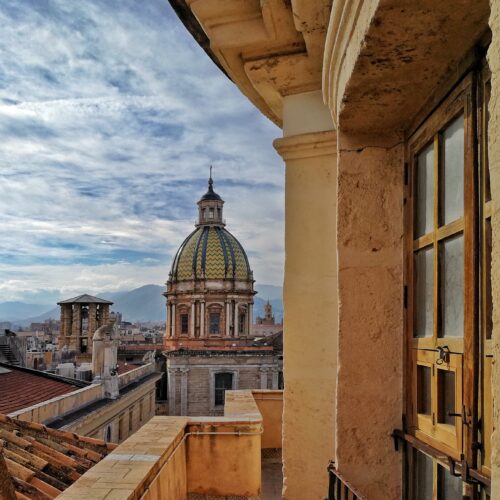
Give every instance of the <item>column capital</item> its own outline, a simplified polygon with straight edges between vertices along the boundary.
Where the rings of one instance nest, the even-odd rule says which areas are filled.
[[[290,160],[331,155],[335,156],[337,152],[337,131],[323,131],[290,136],[279,138],[274,140],[273,145],[276,150],[285,161]]]

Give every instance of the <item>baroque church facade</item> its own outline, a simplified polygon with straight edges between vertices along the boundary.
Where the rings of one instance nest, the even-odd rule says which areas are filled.
[[[223,214],[224,201],[214,190],[211,175],[207,191],[198,202],[198,220],[194,230],[182,243],[174,258],[166,286],[167,322],[164,346],[168,379],[169,415],[214,415],[222,413],[224,401],[224,390],[239,389],[277,389],[282,379],[282,347],[277,344],[256,341],[253,332],[253,298],[255,294],[253,274],[245,251],[239,241],[226,229]]]

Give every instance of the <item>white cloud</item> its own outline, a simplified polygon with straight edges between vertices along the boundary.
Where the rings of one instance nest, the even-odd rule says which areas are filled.
[[[108,291],[166,280],[173,254],[191,228],[196,215],[195,203],[205,189],[209,163],[215,166],[216,188],[226,201],[228,227],[246,247],[257,281],[281,284],[283,260],[283,166],[270,144],[280,131],[259,114],[199,48],[163,0],[149,2],[98,0],[79,2],[29,0],[0,6],[0,133],[3,141],[0,150],[0,301],[42,296],[47,289],[51,294]]]

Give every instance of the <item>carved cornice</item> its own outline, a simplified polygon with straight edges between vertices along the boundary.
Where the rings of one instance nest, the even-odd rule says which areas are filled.
[[[340,83],[339,74],[343,66],[347,51],[347,48],[350,42],[359,17],[363,2],[362,0],[336,0],[333,5],[331,12],[329,25],[324,48],[322,84],[324,101],[330,109],[335,126],[337,127],[339,81]]]
[[[283,97],[287,95],[321,89],[321,73],[323,50],[331,1],[311,2],[307,0],[292,0],[288,3],[281,0],[263,0],[259,1],[235,0],[224,2],[217,0],[170,0],[179,14],[186,27],[205,49],[210,57],[214,58],[240,90],[272,121],[281,127],[283,108]],[[191,12],[197,23],[186,21],[185,8]],[[206,37],[210,42],[207,50]]]
[[[275,140],[273,144],[275,148],[285,161],[299,159],[324,156],[329,155],[336,156],[337,152],[337,133],[334,131],[326,131],[322,132],[318,132],[285,137]]]

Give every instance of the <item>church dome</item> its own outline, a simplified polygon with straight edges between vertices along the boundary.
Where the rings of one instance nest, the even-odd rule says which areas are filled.
[[[175,256],[171,272],[171,279],[175,281],[198,279],[207,279],[211,280],[224,279],[251,280],[252,276],[247,256],[238,240],[221,225],[199,225],[184,241]]]

